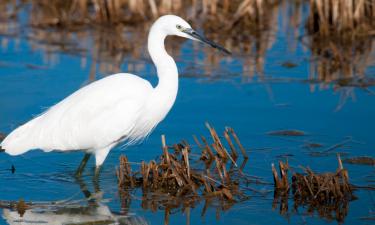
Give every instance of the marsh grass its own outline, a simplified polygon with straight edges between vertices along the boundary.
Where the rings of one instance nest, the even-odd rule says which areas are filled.
[[[366,88],[375,84],[374,79],[365,72],[367,67],[374,65],[374,43],[375,27],[374,2],[362,0],[348,1],[326,1],[318,0],[302,1],[248,0],[221,1],[213,0],[107,0],[78,0],[60,1],[56,0],[24,1],[9,0],[0,2],[0,8],[4,12],[0,17],[0,28],[2,47],[6,49],[11,38],[26,35],[34,50],[43,50],[45,57],[45,64],[52,65],[59,63],[59,54],[63,52],[80,56],[82,68],[90,67],[90,80],[94,80],[97,73],[107,74],[121,71],[121,64],[126,60],[130,71],[135,72],[143,69],[149,62],[146,52],[147,32],[153,20],[162,14],[177,14],[187,19],[197,27],[203,28],[210,38],[222,44],[233,52],[235,57],[241,61],[243,80],[252,81],[256,78],[263,82],[266,75],[264,69],[267,60],[266,55],[274,45],[278,31],[282,28],[287,34],[290,51],[294,51],[300,39],[305,49],[311,51],[311,64],[308,79],[312,92],[317,86],[321,89],[329,88],[333,83],[335,88],[348,87]],[[204,48],[204,60],[195,54],[191,55],[192,60],[204,70],[198,72],[194,69],[186,72],[188,76],[203,76],[213,79],[233,75],[227,68],[219,66],[224,60],[230,62],[212,49]],[[168,50],[179,57],[181,42],[169,41]],[[20,13],[27,9],[28,15],[26,24],[21,24]],[[344,92],[343,99],[350,97],[352,93]],[[300,29],[301,24],[305,24],[305,30]],[[198,45],[194,43],[193,48],[198,49]],[[290,62],[297,66],[299,62]]]
[[[194,135],[195,145],[190,144],[184,140],[177,144],[168,146],[164,136],[162,136],[162,153],[158,159],[147,162],[142,162],[139,169],[134,168],[125,156],[120,156],[120,163],[117,170],[118,188],[123,210],[129,209],[133,199],[140,200],[142,209],[154,211],[164,210],[165,224],[169,224],[169,217],[172,212],[177,210],[186,213],[188,222],[190,209],[195,208],[200,204],[204,204],[201,215],[204,216],[208,208],[215,208],[218,214],[229,209],[238,203],[249,201],[255,196],[266,197],[269,191],[258,191],[270,184],[257,177],[244,173],[248,157],[247,153],[233,129],[228,128],[219,136],[215,129],[207,124],[210,136],[207,140],[203,135],[199,139]],[[294,213],[298,213],[299,209],[305,211],[307,215],[313,216],[317,214],[321,218],[343,222],[348,214],[350,201],[355,200],[354,191],[360,187],[353,185],[349,182],[349,172],[343,166],[340,155],[337,155],[338,167],[336,172],[316,173],[307,167],[302,167],[302,172],[291,169],[288,162],[279,161],[279,173],[272,163],[272,172],[274,180],[274,192],[272,208],[276,209],[279,205],[280,214],[288,218]],[[241,155],[244,159],[241,165],[236,164]],[[293,203],[293,209],[288,209],[291,199]]]
[[[332,1],[310,0],[310,13],[306,25],[308,44],[312,53],[312,59],[310,79],[322,81],[328,84],[334,82],[337,88],[350,86],[365,87],[373,85],[373,81],[366,78],[365,69],[370,65],[374,65],[374,54],[375,16],[375,1],[356,0],[352,1]]]
[[[298,208],[305,208],[307,214],[312,216],[316,213],[322,218],[329,220],[335,220],[340,223],[343,222],[348,213],[349,207],[349,202],[356,199],[354,195],[354,186],[349,183],[349,176],[348,172],[343,166],[340,155],[337,155],[338,165],[337,172],[317,173],[308,168],[303,168],[303,172],[293,172],[290,183],[288,173],[290,168],[288,162],[279,162],[279,175],[274,165],[272,163],[272,171],[274,179],[274,184],[275,188],[273,206],[274,210],[279,205],[281,215],[290,216],[289,203],[289,192],[292,191],[292,196],[294,204],[292,211],[298,212]]]
[[[169,224],[169,214],[177,209],[188,214],[190,209],[203,202],[204,202],[202,216],[204,216],[208,207],[214,207],[219,211],[225,211],[232,207],[235,203],[241,202],[249,198],[248,192],[257,190],[249,186],[250,183],[262,183],[261,179],[246,174],[243,170],[246,164],[248,156],[238,137],[232,128],[227,128],[223,133],[223,137],[219,137],[215,129],[207,124],[207,127],[210,133],[210,140],[202,136],[199,141],[195,136],[196,147],[185,141],[168,147],[164,136],[162,136],[162,154],[157,161],[153,160],[149,162],[142,162],[139,169],[132,168],[131,164],[125,156],[120,156],[120,164],[117,170],[118,186],[124,209],[129,208],[132,198],[130,193],[134,193],[134,190],[141,190],[142,194],[141,201],[142,208],[146,210],[156,211],[163,208],[165,215],[165,224]],[[244,159],[241,164],[237,165],[241,155]]]

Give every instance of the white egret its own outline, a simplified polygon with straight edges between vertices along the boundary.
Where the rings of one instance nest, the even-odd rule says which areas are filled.
[[[176,64],[172,57],[165,51],[164,40],[169,35],[175,35],[202,42],[229,54],[229,51],[194,31],[188,23],[180,17],[172,15],[165,15],[156,20],[152,26],[148,38],[148,51],[156,67],[159,81],[155,88],[147,81],[135,75],[127,73],[121,73],[108,76],[81,88],[46,111],[13,131],[1,142],[1,149],[11,155],[18,155],[33,149],[40,149],[46,152],[57,150],[61,151],[82,150],[87,152],[77,171],[77,176],[82,172],[91,154],[95,154],[96,168],[100,168],[112,148],[120,142],[125,142],[129,144],[139,141],[146,137],[168,113],[175,101],[178,89],[178,73]]]

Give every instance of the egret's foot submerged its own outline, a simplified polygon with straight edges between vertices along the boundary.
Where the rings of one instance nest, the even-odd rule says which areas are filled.
[[[82,177],[76,177],[76,181],[78,185],[79,185],[82,192],[89,204],[97,205],[97,202],[101,200],[103,195],[103,194],[100,190],[99,184],[95,179],[93,180],[94,192],[91,192],[88,188]]]
[[[75,177],[77,183],[80,187],[81,191],[87,200],[88,199],[90,198],[92,194],[91,193],[88,189],[87,186],[81,177],[77,176],[76,175],[76,179]]]
[[[80,164],[75,173],[75,175],[76,177],[80,177],[82,174],[87,163],[90,158],[91,154],[87,153],[86,152]]]

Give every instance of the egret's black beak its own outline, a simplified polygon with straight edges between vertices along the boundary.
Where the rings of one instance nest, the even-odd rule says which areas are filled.
[[[232,53],[226,49],[218,44],[206,38],[205,36],[198,33],[194,30],[190,28],[186,28],[181,31],[187,34],[195,39],[211,46],[212,47],[217,49],[229,55]]]

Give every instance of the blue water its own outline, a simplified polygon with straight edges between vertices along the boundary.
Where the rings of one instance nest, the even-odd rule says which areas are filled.
[[[209,135],[203,123],[207,121],[221,133],[227,125],[233,127],[247,150],[249,155],[246,172],[272,183],[271,163],[277,163],[279,155],[290,154],[289,161],[292,167],[296,168],[300,165],[307,166],[318,172],[335,171],[337,167],[336,154],[320,157],[312,157],[303,146],[307,142],[322,143],[321,151],[344,140],[349,136],[354,140],[343,147],[337,148],[333,152],[343,152],[350,156],[374,156],[375,141],[373,137],[375,108],[374,87],[366,89],[347,87],[336,90],[333,84],[313,84],[303,81],[308,79],[310,65],[310,51],[303,48],[301,43],[297,41],[297,49],[289,50],[286,32],[281,29],[275,35],[275,43],[266,51],[264,69],[264,81],[258,77],[247,78],[247,72],[242,69],[243,61],[251,55],[240,56],[236,53],[232,56],[225,56],[211,49],[185,41],[175,56],[180,72],[179,91],[176,103],[166,118],[143,144],[124,149],[116,148],[112,150],[105,162],[100,179],[100,188],[104,195],[103,204],[113,212],[121,212],[121,204],[117,188],[115,171],[120,154],[126,154],[131,162],[155,159],[161,152],[160,135],[165,134],[169,144],[176,143],[183,139],[193,143],[192,134]],[[7,46],[0,49],[0,131],[6,134],[89,82],[90,66],[82,66],[82,60],[78,56],[58,51],[51,54],[59,58],[54,63],[46,62],[47,53],[39,48],[33,49],[29,41],[24,37],[10,38],[6,36],[0,36],[0,41],[9,40]],[[21,198],[30,201],[56,201],[70,198],[83,199],[79,184],[73,177],[74,172],[84,154],[78,152],[66,153],[32,151],[23,155],[14,157],[2,154],[0,158],[0,200],[16,201]],[[303,208],[287,217],[279,214],[279,208],[272,209],[273,193],[264,196],[254,196],[247,201],[236,204],[228,210],[221,211],[219,219],[216,215],[216,208],[212,207],[202,216],[203,203],[191,209],[190,224],[302,224],[322,224],[333,223],[315,214],[308,216]],[[346,224],[368,224],[372,222],[359,219],[368,216],[375,211],[374,191],[360,190],[355,193],[359,200],[350,202],[348,214],[345,218]],[[139,69],[130,71],[156,83],[155,71],[147,57],[147,53],[143,52],[144,58],[129,60],[133,57],[128,54],[121,64],[122,71],[127,71],[135,61],[144,66]],[[345,164],[349,172],[351,182],[357,185],[373,185],[374,167],[368,166]],[[135,197],[131,203],[129,211],[151,224],[160,224],[164,222],[164,213],[161,209],[155,212],[141,209],[141,200]],[[266,132],[283,129],[296,129],[306,132],[306,136],[298,137],[269,136]],[[207,51],[212,51],[221,60],[212,73],[203,72]],[[92,179],[94,161],[90,159],[89,166],[82,179],[93,191]],[[170,224],[186,223],[186,213],[176,210],[170,217]],[[370,78],[375,70],[374,65],[369,65],[365,70]],[[258,190],[273,190],[273,185],[257,185]],[[340,103],[346,90],[352,93],[345,103]],[[281,65],[287,61],[296,63],[296,67],[288,68]],[[0,224],[12,223],[3,213]],[[270,79],[270,78],[294,78],[290,81]],[[13,165],[17,168],[13,175],[8,169]],[[107,74],[98,71],[98,79]],[[85,65],[94,63],[90,56]],[[292,200],[288,209],[292,212]],[[141,193],[134,193],[138,198]]]

